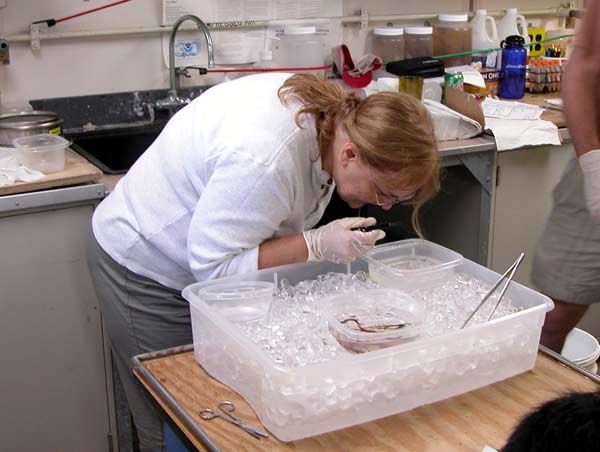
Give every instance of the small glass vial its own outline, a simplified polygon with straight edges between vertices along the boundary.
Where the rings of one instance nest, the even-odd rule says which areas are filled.
[[[373,53],[381,58],[384,62],[388,62],[402,60],[405,58],[404,28],[389,28],[375,28],[373,31]]]
[[[407,27],[404,29],[405,43],[405,56],[407,59],[419,57],[429,57],[433,56],[433,37],[432,35],[433,31],[432,27]]]

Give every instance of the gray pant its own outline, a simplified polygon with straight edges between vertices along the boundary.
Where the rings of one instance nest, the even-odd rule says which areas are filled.
[[[153,406],[144,393],[140,383],[135,378],[132,372],[131,358],[136,355],[181,345],[192,343],[192,337],[189,304],[181,296],[180,292],[166,287],[148,278],[135,274],[113,260],[92,238],[88,251],[88,262],[100,304],[103,320],[107,328],[116,367],[124,387],[128,403],[138,434],[141,451],[163,451],[164,447],[162,424]]]

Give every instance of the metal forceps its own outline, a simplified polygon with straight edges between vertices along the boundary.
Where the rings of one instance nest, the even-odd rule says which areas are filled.
[[[491,320],[503,297],[517,269],[521,262],[524,257],[524,253],[521,253],[517,259],[506,271],[485,295],[479,304],[475,309],[469,316],[465,321],[461,327],[462,330],[475,315],[480,308],[481,308],[494,292],[506,277],[507,281],[502,289],[499,297],[487,320]]]
[[[200,410],[199,414],[202,419],[209,420],[219,418],[230,423],[235,425],[257,439],[268,438],[269,435],[255,427],[242,421],[232,413],[235,411],[235,406],[232,402],[226,401],[218,403],[217,410],[215,410],[208,408]]]

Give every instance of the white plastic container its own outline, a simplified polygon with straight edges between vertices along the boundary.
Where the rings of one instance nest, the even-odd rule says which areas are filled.
[[[493,48],[499,48],[500,44],[498,37],[498,32],[495,20],[492,16],[487,15],[487,10],[483,9],[478,9],[470,23],[472,34],[472,50],[485,50]],[[495,68],[496,66],[498,51],[476,53],[472,55],[472,61],[481,63],[483,68]]]
[[[294,68],[319,67],[324,65],[324,59],[322,42],[320,37],[317,33],[316,27],[312,26],[306,27],[289,27],[284,29],[284,35],[280,37],[279,45],[280,49],[278,61],[282,68]]]
[[[404,28],[383,27],[385,28],[375,28],[373,31],[373,54],[377,55],[385,62],[403,60],[405,57]]]
[[[467,52],[472,51],[471,30],[467,14],[440,14],[433,28],[433,51],[435,56]],[[451,67],[470,64],[471,60],[471,55],[462,55],[446,58],[442,60],[445,67]]]
[[[218,279],[203,283],[196,292],[197,296],[228,320],[234,322],[242,322],[258,320],[266,315],[269,309],[275,289],[274,283],[262,281],[250,281],[231,283]]]
[[[283,441],[290,441],[343,428],[377,419],[441,400],[497,382],[533,368],[537,355],[540,334],[546,311],[552,308],[552,300],[513,281],[505,294],[520,311],[510,315],[440,336],[430,337],[381,349],[302,367],[290,368],[279,366],[256,345],[244,336],[240,328],[228,321],[215,309],[197,296],[202,282],[184,288],[183,295],[190,303],[195,357],[208,373],[243,396],[253,408],[266,428]],[[292,265],[263,270],[255,273],[226,278],[228,282],[257,280],[270,281],[286,278],[293,284],[330,272],[344,272],[347,266],[325,262]],[[458,266],[458,270],[491,285],[500,277],[497,273],[466,259]],[[352,263],[352,272],[366,269],[366,261]]]
[[[65,149],[71,143],[59,135],[49,134],[39,134],[15,138],[12,143],[17,149],[17,158],[20,163],[28,168],[40,171],[44,173],[51,173],[61,171],[65,168]]]
[[[527,45],[530,41],[528,34],[528,29],[526,20],[524,16],[519,14],[516,8],[509,8],[497,24],[498,39],[500,43],[509,36],[514,35],[519,35],[523,37],[525,41]],[[501,69],[501,52],[498,52],[497,64],[496,68]]]
[[[404,29],[405,37],[405,57],[408,59],[420,57],[433,56],[433,27],[407,27]]]
[[[411,291],[425,287],[441,285],[454,275],[456,267],[463,261],[463,256],[451,250],[431,242],[419,239],[410,239],[377,246],[365,254],[362,258],[368,262],[370,276],[373,280],[382,285],[407,291]]]
[[[425,316],[425,306],[406,293],[398,290],[381,288],[340,294],[325,301],[327,305],[329,329],[340,345],[348,350],[360,353],[392,346],[414,340],[422,333]]]
[[[597,367],[596,362],[600,356],[600,345],[595,337],[583,330],[574,327],[568,334],[561,353],[564,357],[584,368],[593,372],[597,372]]]

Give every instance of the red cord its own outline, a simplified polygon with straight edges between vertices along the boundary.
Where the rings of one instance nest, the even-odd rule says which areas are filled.
[[[280,72],[293,71],[302,71],[319,70],[323,70],[330,69],[333,65],[324,65],[326,66],[304,67],[296,67],[274,68],[246,68],[224,69],[208,69],[207,71],[210,73],[216,73],[220,72],[224,73],[243,72],[275,72],[282,71]]]
[[[99,7],[78,13],[73,15],[58,19],[56,19],[56,23],[62,22],[82,16],[88,14],[104,9],[115,6],[131,1],[132,0],[121,0],[116,2],[115,2]]]

